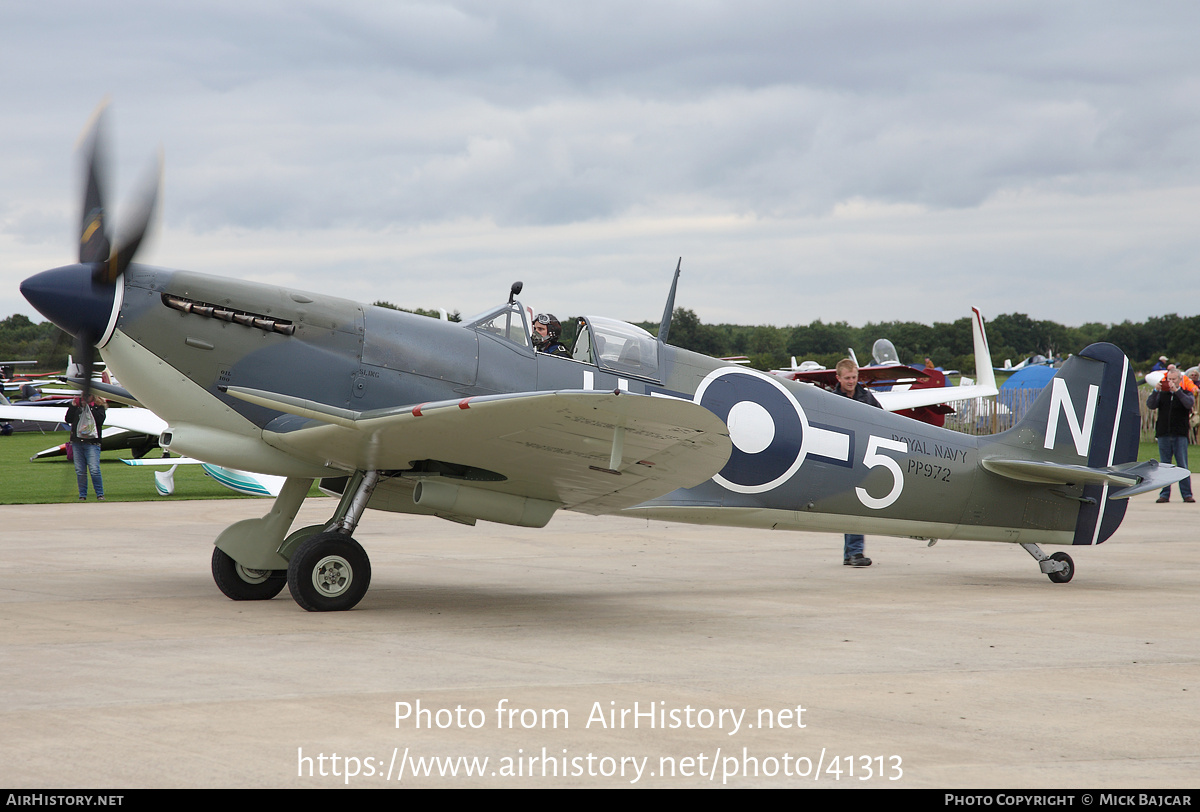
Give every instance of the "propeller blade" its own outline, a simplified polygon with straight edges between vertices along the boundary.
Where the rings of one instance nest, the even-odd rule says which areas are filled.
[[[82,371],[80,386],[82,399],[85,403],[91,394],[96,350],[94,345],[96,337],[81,333],[77,338],[75,350],[77,354],[74,358]]]
[[[136,201],[136,208],[132,218],[132,225],[129,231],[114,248],[107,262],[98,268],[93,276],[94,281],[112,284],[125,272],[147,234],[154,220],[162,180],[163,156],[160,150],[154,167],[142,183]]]
[[[79,262],[84,263],[107,262],[111,253],[110,242],[105,220],[105,190],[108,160],[104,134],[104,112],[106,104],[102,103],[94,115],[85,136],[86,150],[86,181],[79,237]]]

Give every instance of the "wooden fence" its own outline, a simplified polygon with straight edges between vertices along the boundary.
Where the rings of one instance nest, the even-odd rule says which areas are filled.
[[[945,428],[973,435],[982,435],[996,433],[1010,428],[1024,417],[1040,394],[1040,390],[1020,389],[1003,391],[997,398],[979,399],[953,402],[948,404],[955,409],[955,414],[946,416]],[[1151,390],[1144,386],[1138,388],[1138,400],[1141,419],[1141,442],[1154,441],[1155,414],[1146,408],[1146,402]],[[1194,428],[1190,443],[1197,443]]]

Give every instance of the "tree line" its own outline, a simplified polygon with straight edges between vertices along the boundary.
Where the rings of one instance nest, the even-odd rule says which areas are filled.
[[[950,323],[940,322],[929,325],[908,321],[870,322],[857,328],[844,321],[780,327],[761,325],[704,324],[693,310],[677,307],[673,315],[669,344],[718,357],[747,356],[755,368],[766,369],[788,366],[792,357],[832,366],[853,347],[861,363],[868,364],[875,339],[886,338],[893,342],[902,362],[921,364],[929,356],[940,367],[972,371],[974,367],[971,321],[966,316]],[[1117,324],[1088,323],[1074,328],[1016,313],[999,315],[985,324],[994,363],[1001,365],[1007,357],[1015,364],[1033,354],[1066,356],[1100,340],[1110,342],[1122,349],[1143,370],[1162,354],[1184,368],[1200,363],[1200,316],[1157,315],[1139,323],[1128,321]],[[0,360],[37,360],[39,371],[64,370],[73,342],[50,322],[36,323],[17,313],[0,322]],[[574,338],[575,319],[563,319],[564,339],[569,347]],[[437,311],[414,307],[410,312],[437,317]],[[639,325],[656,335],[658,322],[643,322]],[[456,311],[450,319],[461,318]],[[380,301],[378,305],[396,307]]]
[[[908,321],[870,322],[858,328],[843,321],[826,323],[819,319],[806,325],[784,327],[719,324],[706,326],[692,310],[677,308],[673,313],[669,343],[717,357],[748,356],[754,368],[767,369],[787,366],[793,356],[799,361],[812,360],[831,367],[853,347],[861,364],[870,363],[872,344],[882,337],[893,342],[902,362],[920,366],[928,356],[938,367],[974,371],[974,350],[970,317],[929,325]],[[985,325],[993,361],[998,366],[1009,358],[1014,365],[1033,354],[1062,356],[1077,353],[1091,343],[1106,341],[1119,346],[1136,366],[1147,367],[1162,354],[1184,368],[1200,362],[1200,316],[1158,315],[1138,324],[1130,321],[1115,324],[1088,323],[1075,328],[1047,320],[1037,321],[1022,313],[997,315]],[[658,323],[641,323],[645,329],[657,334]]]

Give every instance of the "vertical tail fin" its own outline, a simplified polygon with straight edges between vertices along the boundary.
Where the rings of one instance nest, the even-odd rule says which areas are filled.
[[[1077,356],[1070,358],[1041,394],[1027,417],[1018,427],[1034,421],[1044,421],[1042,448],[1052,457],[1064,458],[1095,468],[1107,467],[1132,462],[1137,459],[1140,430],[1140,419],[1135,379],[1127,359],[1118,348],[1110,344],[1099,343],[1088,346]]]
[[[978,308],[972,307],[972,322],[973,344],[976,372],[976,384],[996,389],[996,382],[988,343],[984,326],[984,320]]]
[[[1074,544],[1101,544],[1121,525],[1129,494],[1145,489],[1131,485],[1144,479],[1140,472],[1131,471],[1138,454],[1140,419],[1135,379],[1125,355],[1112,344],[1097,343],[1069,359],[1041,393],[1024,419],[1009,431],[997,436],[997,440],[1022,459],[984,462],[989,469],[1023,481],[1083,485],[1080,508],[1075,527]]]

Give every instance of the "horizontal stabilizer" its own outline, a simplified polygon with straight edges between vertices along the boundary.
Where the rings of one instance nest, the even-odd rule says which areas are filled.
[[[1110,491],[1109,498],[1118,499],[1124,499],[1138,494],[1160,489],[1188,477],[1190,473],[1189,469],[1167,464],[1163,464],[1156,460],[1150,460],[1125,469],[1127,473],[1137,473],[1141,478],[1141,482],[1135,486],[1114,491]]]
[[[286,481],[285,477],[258,474],[226,468],[208,463],[201,463],[202,467],[206,473],[220,484],[236,492],[252,496],[267,496],[278,497]]]
[[[1183,479],[1191,474],[1188,470],[1170,465],[1165,465],[1153,460],[1144,462],[1098,468],[1036,460],[993,459],[982,459],[982,466],[987,470],[1010,479],[1037,484],[1088,485],[1105,485],[1115,489],[1108,493],[1108,498],[1119,499],[1158,489]]]

